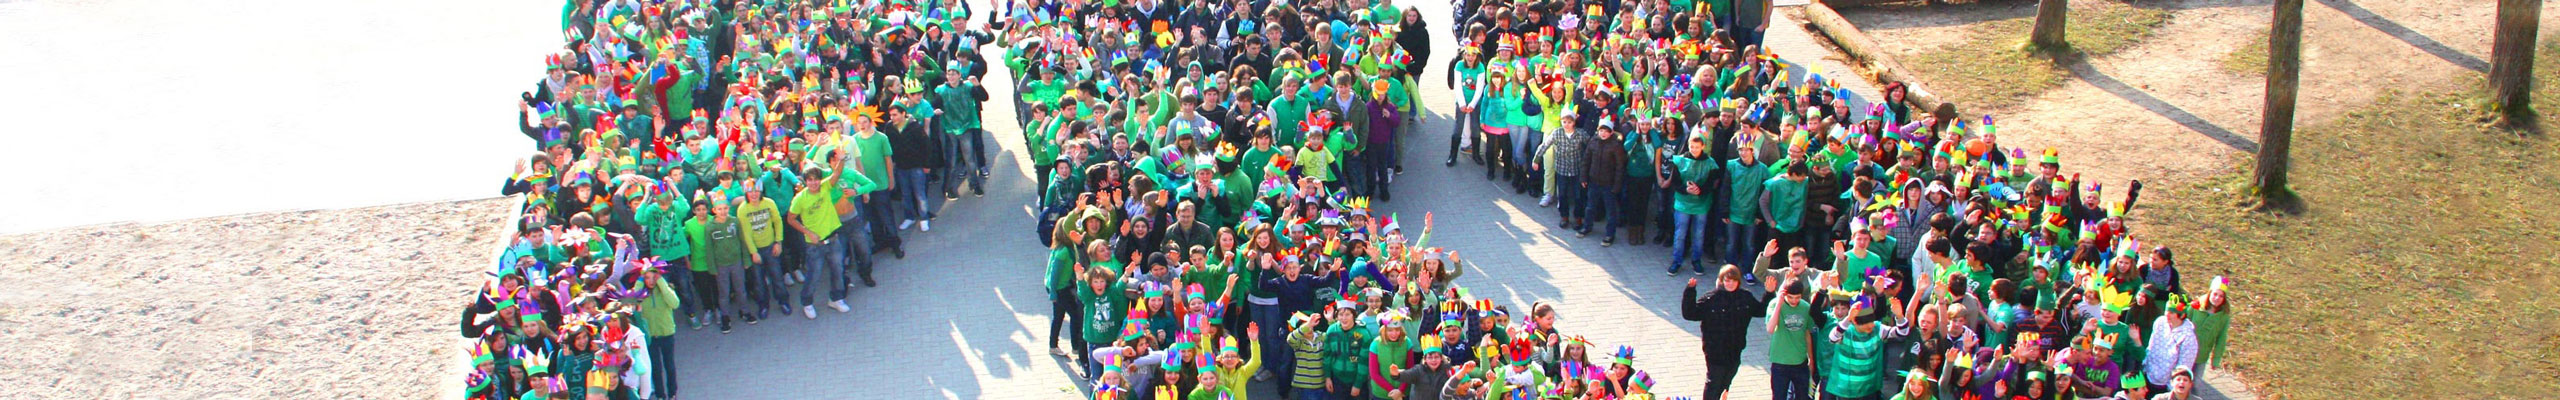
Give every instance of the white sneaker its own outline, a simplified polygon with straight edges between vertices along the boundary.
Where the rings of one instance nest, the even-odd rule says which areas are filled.
[[[1554,205],[1554,198],[1552,194],[1550,194],[1541,197],[1539,204],[1540,207],[1550,207]]]
[[[805,271],[794,271],[793,276],[795,281],[800,282],[806,282],[807,280],[805,273]]]
[[[898,230],[905,230],[910,228],[917,221],[909,219],[910,220],[903,220],[898,226]]]
[[[919,222],[919,229],[924,232],[930,232],[930,220],[926,220]]]
[[[849,306],[842,300],[835,300],[828,304],[839,313],[846,313],[850,311]]]
[[[810,319],[815,319],[816,314],[814,306],[804,305],[803,310],[803,314],[805,318]]]

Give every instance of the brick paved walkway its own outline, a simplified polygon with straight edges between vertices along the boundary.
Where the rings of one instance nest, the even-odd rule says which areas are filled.
[[[855,287],[848,301],[855,309],[847,315],[822,308],[816,321],[784,316],[722,336],[713,330],[685,331],[675,338],[682,392],[695,398],[744,399],[853,398],[1058,399],[1080,397],[1082,388],[1068,372],[1069,362],[1046,354],[1050,309],[1040,284],[1045,252],[1029,232],[1033,188],[1008,102],[989,102],[990,139],[1003,145],[988,196],[948,202],[934,232],[907,231],[908,259],[880,259],[877,288]],[[1411,218],[1434,211],[1438,220],[1433,244],[1456,250],[1472,265],[1458,283],[1474,293],[1519,307],[1538,300],[1559,302],[1562,330],[1586,336],[1599,346],[1634,345],[1639,367],[1651,372],[1664,393],[1695,395],[1705,380],[1695,324],[1678,318],[1676,305],[1684,279],[1662,276],[1668,249],[1656,246],[1598,246],[1598,238],[1578,239],[1553,227],[1555,212],[1482,178],[1481,167],[1461,161],[1454,169],[1441,167],[1454,100],[1436,84],[1425,84],[1425,101],[1433,107],[1422,133],[1402,146],[1409,172],[1396,179],[1397,200],[1378,207]],[[1754,334],[1732,399],[1766,398],[1764,334]],[[1803,61],[1828,56],[1794,23],[1780,23],[1770,29],[1772,48]],[[1447,24],[1446,4],[1423,4],[1425,14],[1436,27]],[[2241,386],[2218,372],[2208,386],[2234,391]],[[1843,86],[1872,97],[1873,87],[1859,80]],[[1270,384],[1257,384],[1254,398],[1272,398]],[[1435,36],[1435,49],[1454,48],[1453,40]],[[1437,68],[1422,82],[1441,82]],[[1006,82],[1001,68],[987,81]],[[1844,71],[1835,61],[1826,70]]]

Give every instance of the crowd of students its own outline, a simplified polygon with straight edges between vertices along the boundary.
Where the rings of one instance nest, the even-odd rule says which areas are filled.
[[[473,340],[469,398],[506,399],[603,399],[674,398],[678,392],[670,338],[677,330],[716,327],[720,333],[773,318],[816,318],[821,307],[847,313],[850,285],[874,286],[875,252],[904,259],[904,238],[930,232],[940,206],[964,192],[983,197],[990,163],[981,111],[989,96],[981,84],[989,66],[977,52],[994,37],[970,17],[976,11],[963,1],[571,0],[562,8],[563,47],[548,58],[548,74],[520,99],[520,130],[538,150],[518,165],[500,193],[523,198],[519,228],[459,323],[462,335]]]
[[[1468,270],[1455,252],[1429,246],[1428,214],[1408,241],[1403,219],[1376,212],[1404,167],[1398,151],[1423,125],[1417,78],[1434,59],[1420,11],[1376,0],[1012,0],[983,13],[961,0],[570,0],[563,10],[564,44],[543,81],[523,96],[522,132],[538,146],[502,191],[524,197],[521,228],[460,323],[473,348],[472,398],[674,398],[671,336],[680,328],[705,329],[845,306],[851,283],[871,285],[875,251],[903,258],[902,236],[929,231],[940,202],[983,192],[988,170],[982,77],[1003,67],[1040,192],[1035,236],[1052,251],[1043,272],[1054,310],[1049,347],[1076,362],[1093,398],[1249,398],[1248,381],[1280,380],[1281,397],[1321,399],[1653,399],[1652,381],[1625,345],[1609,351],[1555,329],[1556,304],[1494,305],[1453,283]],[[1912,110],[1895,84],[1874,105],[1756,46],[1768,18],[1766,1],[1463,1],[1457,6],[1447,85],[1459,98],[1444,167],[1464,158],[1558,211],[1560,227],[1673,248],[1668,273],[1722,266],[1704,298],[1692,278],[1681,315],[1700,322],[1712,399],[1731,387],[1749,328],[1770,332],[1770,388],[1782,398],[2181,398],[2218,355],[2230,311],[2219,279],[2190,294],[2166,246],[2142,246],[2127,229],[2139,182],[2118,202],[2060,168],[2059,154],[2002,147],[1991,119],[1961,120],[1950,109]]]
[[[1461,129],[1453,132],[1444,166],[1465,158],[1485,166],[1485,174],[1557,211],[1557,224],[1582,236],[1599,230],[1602,246],[1613,246],[1622,227],[1632,243],[1671,247],[1667,275],[1722,265],[1707,295],[1699,297],[1694,278],[1681,306],[1685,317],[1699,321],[1709,377],[1705,398],[1720,398],[1732,387],[1749,330],[1769,332],[1770,388],[1778,399],[2187,398],[2203,368],[2220,360],[2231,310],[2220,278],[2189,291],[2168,246],[2140,243],[2125,216],[2139,198],[2142,182],[2133,181],[2119,200],[2105,200],[2099,184],[2062,171],[2058,151],[2029,152],[2000,144],[1995,120],[1958,117],[1950,104],[1914,111],[1901,84],[1886,84],[1881,101],[1863,102],[1815,68],[1791,65],[1755,44],[1767,24],[1766,2],[1510,2],[1477,0],[1481,11],[1460,18],[1464,47],[1452,69]]]
[[[1610,350],[1556,330],[1557,306],[1541,303],[1516,308],[1478,297],[1454,282],[1468,270],[1456,252],[1428,245],[1432,223],[1376,213],[1372,202],[1392,202],[1400,146],[1421,127],[1414,79],[1430,61],[1429,34],[1417,9],[1367,0],[1299,2],[1193,1],[1174,4],[1136,2],[1022,1],[1005,10],[1006,65],[1018,80],[1017,110],[1042,186],[1040,235],[1051,250],[1046,281],[1054,308],[1048,341],[1054,355],[1075,360],[1093,398],[1485,399],[1542,396],[1649,399],[1653,381],[1625,345]],[[1274,380],[1278,393],[1250,391],[1251,381]]]

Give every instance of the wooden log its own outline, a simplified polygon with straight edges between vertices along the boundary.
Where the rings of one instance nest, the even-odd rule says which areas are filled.
[[[1822,1],[1816,1],[1799,8],[1808,29],[1825,37],[1852,59],[1861,73],[1881,87],[1890,82],[1900,82],[1907,86],[1908,94],[1904,102],[1916,110],[1934,110],[1944,101],[1928,91],[1907,69],[1903,67],[1879,44]]]

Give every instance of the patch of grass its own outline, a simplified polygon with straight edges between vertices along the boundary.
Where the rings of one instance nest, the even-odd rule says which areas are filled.
[[[2252,164],[2242,159],[2232,171],[2196,183],[2157,185],[2164,193],[2138,215],[2148,236],[2176,247],[2191,283],[2219,275],[2231,277],[2235,310],[2229,367],[2267,398],[2414,398],[2437,397],[2540,398],[2560,391],[2560,322],[2560,238],[2560,165],[2551,161],[2560,151],[2560,140],[2483,127],[2482,92],[2476,89],[2450,93],[2388,93],[2337,120],[2306,127],[2294,135],[2292,187],[2309,205],[2303,214],[2287,216],[2245,211],[2242,193]],[[2560,81],[2560,60],[2539,60],[2538,80]],[[2536,103],[2560,105],[2560,88],[2537,87]],[[2479,75],[2471,75],[2465,87],[2481,88]],[[2542,51],[2560,53],[2560,42],[2551,42]],[[2560,121],[2545,114],[2544,127]]]
[[[2218,65],[2221,69],[2233,73],[2248,76],[2263,76],[2268,66],[2268,51],[2270,34],[2261,30],[2241,47],[2235,49],[2219,60]]]
[[[1927,50],[1904,60],[1903,64],[1911,69],[1932,93],[1971,112],[1978,110],[1999,110],[2022,103],[2028,97],[2059,85],[2068,74],[2053,58],[2023,50],[2022,45],[2032,30],[2033,17],[1984,22],[1970,28],[1967,42]],[[2073,1],[2066,27],[2066,39],[2072,47],[2059,57],[2096,57],[2114,53],[2146,39],[2172,16],[2170,11],[2137,7],[2125,2],[2102,0]]]

